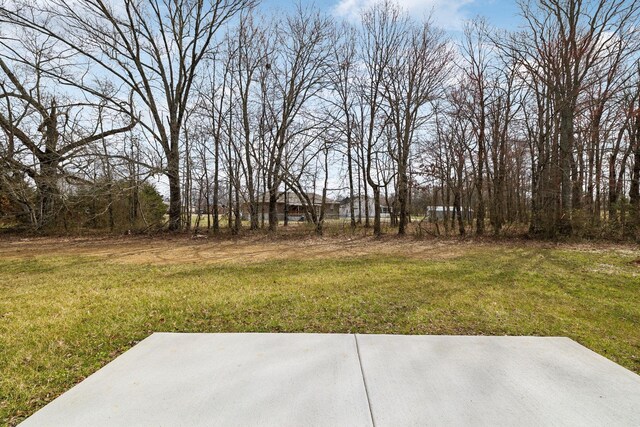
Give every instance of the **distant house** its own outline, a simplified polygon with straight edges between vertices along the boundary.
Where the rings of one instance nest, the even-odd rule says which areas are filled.
[[[440,221],[446,219],[444,218],[450,219],[454,216],[454,206],[427,206],[425,213],[425,217],[430,220],[436,220]],[[461,211],[463,219],[467,221],[471,221],[473,214],[473,210],[468,208],[463,207]]]
[[[289,221],[304,220],[307,210],[305,201],[301,200],[294,192],[289,191],[285,194],[283,191],[278,197],[276,207],[277,215],[279,220],[284,220],[285,215],[285,211]],[[325,219],[338,218],[339,214],[339,202],[331,198],[327,197],[325,201]],[[261,193],[258,198],[258,213],[264,212],[264,218],[268,221],[269,209],[269,198],[268,194],[264,195],[264,205],[262,204],[263,196]],[[320,213],[322,202],[322,195],[314,193],[305,193],[313,205],[317,214]],[[248,216],[248,209],[245,209],[245,216]]]
[[[367,211],[364,197],[354,198],[354,211],[356,219],[361,218],[366,218],[366,213]],[[350,198],[347,197],[340,201],[340,218],[346,219],[350,219]],[[390,218],[390,208],[386,204],[384,200],[381,200],[381,218]],[[375,206],[373,197],[369,197],[367,201],[368,207],[369,219],[374,218],[374,212]]]

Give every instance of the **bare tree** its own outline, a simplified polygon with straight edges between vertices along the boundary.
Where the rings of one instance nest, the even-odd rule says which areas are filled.
[[[391,128],[394,142],[390,153],[397,165],[397,195],[399,222],[398,234],[405,235],[409,216],[408,203],[409,192],[408,183],[408,173],[411,148],[419,130],[423,127],[430,116],[430,110],[425,108],[443,94],[443,90],[450,68],[452,52],[442,31],[435,28],[429,20],[417,25],[406,17],[404,22],[396,22],[396,28],[403,33],[394,42],[389,66],[384,70],[382,82],[382,93],[385,124]]]
[[[557,120],[556,127],[558,141],[559,203],[554,228],[559,234],[566,235],[572,233],[572,164],[574,160],[576,116],[578,111],[578,101],[582,92],[595,78],[593,71],[606,62],[616,50],[615,46],[624,47],[619,41],[635,39],[635,26],[638,20],[639,3],[622,0],[546,0],[533,3],[520,1],[522,13],[529,30],[512,38],[510,52],[516,56],[519,63],[538,81],[546,86],[547,95],[552,101]],[[626,49],[626,53],[631,53],[636,49]]]
[[[150,117],[144,117],[140,123],[161,146],[166,164],[164,169],[169,182],[170,201],[169,205],[169,229],[178,230],[181,225],[180,162],[180,135],[197,69],[203,58],[214,46],[214,37],[219,28],[239,11],[253,4],[251,0],[190,1],[186,0],[152,0],[144,2],[126,0],[116,3],[100,0],[77,1],[53,0],[43,9],[32,8],[32,12],[4,7],[0,9],[0,22],[7,22],[37,31],[58,41],[69,49],[82,55],[88,66],[97,73],[106,73],[133,93],[137,102],[142,102]],[[73,75],[63,78],[91,90],[89,79],[78,81]]]
[[[266,70],[266,83],[263,88],[268,117],[271,128],[269,143],[267,147],[266,180],[269,202],[269,231],[275,231],[278,223],[276,207],[283,176],[283,154],[288,143],[299,134],[305,132],[308,127],[303,123],[294,127],[293,125],[309,103],[328,83],[326,76],[327,62],[330,53],[329,36],[330,25],[328,19],[316,11],[299,7],[294,13],[275,25],[277,47],[268,62],[263,65]]]
[[[44,229],[54,224],[63,206],[60,194],[60,186],[63,180],[81,180],[78,169],[73,167],[72,162],[78,157],[83,155],[87,147],[119,134],[130,131],[137,123],[127,103],[109,103],[102,101],[110,94],[104,91],[101,97],[83,97],[75,100],[63,93],[56,94],[57,82],[49,78],[52,69],[64,70],[64,64],[59,61],[56,55],[56,42],[47,40],[27,31],[18,34],[20,41],[8,38],[0,40],[0,103],[0,126],[6,142],[2,148],[0,160],[5,168],[14,172],[13,177],[24,176],[35,183],[37,195],[35,205],[31,204],[21,191],[11,191],[15,198],[29,209],[35,229]],[[104,129],[110,115],[113,119],[111,128]],[[123,121],[117,118],[123,113],[129,115]]]
[[[355,29],[347,24],[343,24],[335,29],[335,37],[332,43],[333,48],[331,54],[333,66],[329,68],[329,74],[336,97],[331,103],[337,108],[336,120],[345,142],[345,150],[347,166],[347,173],[349,192],[349,206],[350,224],[353,231],[356,227],[355,204],[354,173],[353,169],[354,163],[353,157],[355,142],[356,113],[354,107],[357,100],[357,93],[354,86],[357,71],[356,56],[356,34]]]
[[[380,236],[382,232],[381,227],[381,183],[377,178],[376,161],[379,150],[379,141],[383,134],[384,123],[381,117],[383,82],[401,40],[405,37],[404,28],[407,18],[398,7],[386,0],[380,3],[376,3],[363,13],[362,18],[363,29],[360,35],[360,59],[364,65],[364,72],[359,81],[361,103],[360,115],[361,129],[360,136],[363,149],[363,169],[367,184],[372,188],[374,197],[374,235]]]

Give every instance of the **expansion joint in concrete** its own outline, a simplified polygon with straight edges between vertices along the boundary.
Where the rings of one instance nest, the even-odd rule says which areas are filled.
[[[358,343],[357,334],[353,334],[355,342],[356,350],[361,373],[368,405],[372,426],[375,427],[375,420],[373,415],[371,401],[367,384],[366,378],[362,364],[362,359],[360,353],[359,345]]]

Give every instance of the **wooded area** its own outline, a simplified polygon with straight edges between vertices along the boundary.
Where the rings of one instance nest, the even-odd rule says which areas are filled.
[[[330,196],[346,200],[350,227],[370,227],[379,236],[383,206],[398,234],[407,234],[408,224],[425,218],[430,207],[445,207],[442,224],[446,233],[501,235],[507,227],[525,225],[530,235],[544,237],[578,236],[640,239],[640,2],[633,0],[554,0],[520,1],[520,28],[512,32],[496,29],[480,18],[466,23],[462,35],[453,37],[428,19],[416,19],[386,0],[364,9],[358,22],[347,22],[304,5],[287,14],[259,12],[253,0],[50,0],[46,1],[0,0],[0,224],[41,232],[87,228],[117,230],[161,228],[167,212],[169,230],[192,229],[191,214],[198,215],[197,228],[219,232],[223,217],[233,234],[243,228],[277,230],[277,198],[290,191],[307,206],[306,218],[321,235],[325,218],[324,202]],[[150,184],[160,175],[167,187],[168,209],[161,200],[164,189]],[[322,204],[309,198],[321,193]]]

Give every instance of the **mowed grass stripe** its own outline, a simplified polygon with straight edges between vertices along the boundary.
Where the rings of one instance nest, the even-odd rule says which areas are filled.
[[[459,253],[444,258],[418,259],[407,254],[351,256],[338,252],[311,259],[176,264],[116,263],[107,256],[73,254],[58,256],[39,255],[0,260],[0,420],[8,424],[16,423],[154,331],[205,332],[314,332],[418,334],[547,335],[567,336],[634,371],[640,372],[640,268],[631,261],[638,258],[638,251],[557,249],[506,246],[459,247]]]

